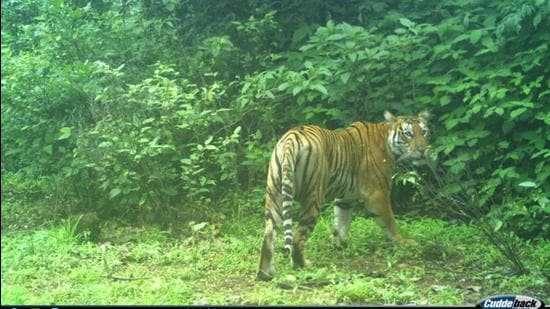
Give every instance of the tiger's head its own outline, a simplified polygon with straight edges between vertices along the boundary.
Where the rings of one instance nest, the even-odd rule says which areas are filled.
[[[388,124],[388,144],[397,161],[407,160],[412,159],[415,165],[422,163],[427,154],[428,148],[428,127],[427,122],[430,117],[430,113],[427,111],[423,111],[418,114],[418,116],[395,116],[388,111],[385,111],[384,116]]]

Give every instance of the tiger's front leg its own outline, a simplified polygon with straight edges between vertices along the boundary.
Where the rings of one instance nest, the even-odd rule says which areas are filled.
[[[367,209],[372,212],[378,225],[382,228],[386,235],[396,243],[402,245],[410,244],[414,242],[414,240],[403,238],[399,232],[397,226],[392,210],[389,192],[383,194],[379,189],[366,195],[364,198],[367,202]]]

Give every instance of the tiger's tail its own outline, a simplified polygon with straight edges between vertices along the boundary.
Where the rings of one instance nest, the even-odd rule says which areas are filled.
[[[286,257],[291,251],[293,239],[291,210],[294,193],[294,178],[295,162],[293,158],[294,152],[295,152],[292,141],[288,140],[284,146],[282,165],[282,210],[284,234],[285,243],[283,249],[283,253]]]

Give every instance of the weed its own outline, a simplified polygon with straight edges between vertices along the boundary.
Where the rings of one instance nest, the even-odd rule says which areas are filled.
[[[75,219],[69,218],[62,220],[62,225],[55,229],[55,236],[59,242],[70,244],[79,241],[89,235],[87,232],[81,234],[77,233],[78,226],[82,217],[82,215]]]

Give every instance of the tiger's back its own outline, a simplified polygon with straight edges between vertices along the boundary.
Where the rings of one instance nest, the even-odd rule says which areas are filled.
[[[317,194],[328,200],[347,197],[351,198],[359,197],[360,183],[371,180],[385,179],[387,174],[391,174],[389,163],[393,161],[393,157],[386,147],[385,123],[376,124],[361,122],[356,122],[344,130],[334,131],[311,125],[298,127],[290,130],[279,140],[272,154],[268,171],[268,184],[266,189],[269,197],[279,194],[283,185],[282,178],[282,164],[285,154],[285,145],[291,144],[292,150],[291,155],[295,165],[293,179],[294,187],[293,198],[303,204],[313,194]],[[357,175],[363,164],[368,166],[372,173]],[[282,206],[275,197],[273,205]],[[369,158],[367,162],[363,160],[364,156]]]

